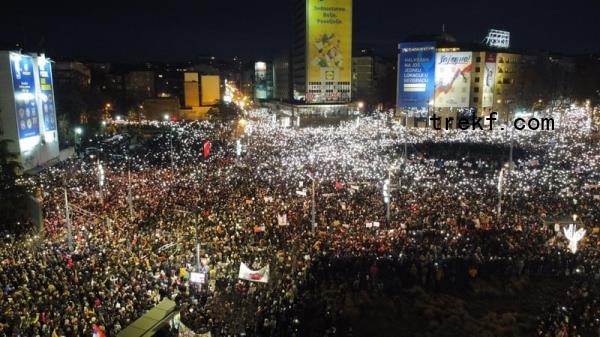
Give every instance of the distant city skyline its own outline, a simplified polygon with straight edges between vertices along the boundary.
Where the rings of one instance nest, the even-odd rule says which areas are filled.
[[[45,51],[51,57],[113,62],[169,62],[190,60],[199,55],[213,55],[219,57],[239,56],[245,59],[268,59],[291,44],[291,2],[286,0],[270,0],[243,3],[219,1],[196,3],[175,0],[160,4],[145,3],[133,4],[96,3],[89,6],[75,3],[59,6],[44,2],[39,5],[12,3],[9,16],[0,21],[0,43],[5,46],[11,43],[22,43],[27,50]],[[595,16],[600,8],[599,3],[588,3],[578,6],[576,2],[565,2],[543,8],[523,1],[509,0],[495,6],[482,2],[469,1],[458,5],[454,2],[391,3],[383,0],[354,0],[354,47],[372,48],[381,54],[393,56],[397,43],[410,35],[441,33],[443,24],[447,33],[464,42],[480,42],[489,29],[493,28],[511,31],[511,47],[569,54],[600,52],[600,37]]]

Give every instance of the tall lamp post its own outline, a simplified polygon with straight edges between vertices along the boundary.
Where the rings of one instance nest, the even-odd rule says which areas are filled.
[[[98,178],[99,190],[99,194],[101,205],[103,202],[103,189],[105,177],[104,173],[104,169],[101,162],[100,161],[98,157]]]
[[[67,236],[68,248],[70,252],[72,252],[74,247],[73,241],[72,226],[70,219],[69,205],[68,200],[67,190],[66,183],[64,188],[65,208],[65,218],[67,229]]]
[[[311,204],[312,202],[311,217],[311,229],[314,230],[316,229],[316,210],[315,191],[315,177],[310,175],[306,175],[312,180]]]
[[[497,187],[498,196],[497,213],[498,219],[500,219],[501,215],[502,196],[502,192],[504,180],[503,175],[505,167],[502,167],[499,173]]]

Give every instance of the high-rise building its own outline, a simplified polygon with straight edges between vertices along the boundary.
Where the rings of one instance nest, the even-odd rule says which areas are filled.
[[[220,79],[219,75],[201,75],[201,100],[202,106],[210,106],[218,104],[221,98],[220,83]]]
[[[258,100],[265,100],[273,98],[273,63],[260,61],[255,63],[254,84],[254,98]]]
[[[408,125],[428,125],[430,116],[434,113],[443,119],[451,118],[455,121],[463,117],[470,119],[473,114],[482,117],[488,116],[492,112],[498,112],[500,121],[507,121],[516,110],[528,104],[524,91],[525,85],[524,71],[527,66],[527,55],[504,49],[493,48],[483,45],[458,44],[455,39],[441,38],[431,38],[429,42],[407,42],[399,44],[397,99],[398,112],[405,117]],[[457,127],[456,121],[451,127]]]
[[[197,72],[185,72],[184,75],[184,107],[188,108],[199,107],[200,105],[200,96],[199,77]]]
[[[393,106],[393,102],[395,97],[394,88],[395,75],[393,72],[394,62],[390,59],[385,58],[377,55],[371,50],[367,49],[360,49],[354,53],[352,60],[352,99],[357,102],[361,102],[370,109],[375,106],[384,107]]]
[[[293,101],[309,103],[349,103],[351,99],[352,65],[352,0],[296,0],[294,4],[294,35],[292,53]]]
[[[289,50],[285,50],[275,56],[273,63],[273,98],[277,100],[284,101],[289,101],[291,97],[291,88],[290,59],[290,54]]]
[[[9,151],[19,154],[19,160],[24,170],[29,170],[55,160],[59,157],[59,148],[56,113],[51,61],[42,54],[40,55],[8,51],[0,51],[0,139],[8,139],[12,141],[9,145]]]

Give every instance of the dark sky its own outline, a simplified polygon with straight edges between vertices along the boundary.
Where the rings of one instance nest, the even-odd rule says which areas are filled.
[[[105,2],[86,0],[75,2],[59,2],[51,0],[37,3],[29,1],[13,2],[9,5],[3,3],[0,21],[0,45],[5,47],[7,43],[24,42],[27,49],[36,49],[42,45],[50,57],[124,62],[188,60],[197,55],[240,56],[252,59],[269,57],[289,44],[291,29],[290,0],[196,0],[190,1],[172,0],[135,2],[128,0]],[[433,33],[441,32],[442,25],[460,41],[480,41],[490,27],[511,31],[511,42],[514,47],[570,53],[600,52],[600,1],[535,1],[531,0],[459,1],[354,0],[354,47],[372,47],[383,53],[393,55],[395,43],[412,34]]]

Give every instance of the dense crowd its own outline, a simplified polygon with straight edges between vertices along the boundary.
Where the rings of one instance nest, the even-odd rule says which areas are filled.
[[[568,276],[574,281],[568,292],[569,302],[543,309],[538,328],[539,336],[600,336],[600,259],[597,227],[600,219],[600,151],[589,140],[584,109],[565,109],[570,119],[551,132],[445,131],[406,129],[381,115],[328,127],[281,128],[263,111],[251,111],[245,120],[228,123],[158,123],[144,125],[155,137],[138,147],[128,144],[127,130],[137,125],[120,125],[122,136],[98,142],[98,150],[64,162],[20,182],[43,190],[44,225],[43,232],[6,240],[0,248],[0,336],[90,336],[95,325],[112,337],[166,297],[177,302],[183,324],[198,333],[211,332],[213,336],[290,336],[299,333],[303,308],[314,294],[317,280],[346,280],[350,288],[370,287],[378,276],[395,279],[398,288],[416,284],[433,289],[464,286],[479,276],[512,275]],[[574,215],[588,233],[576,254],[569,253],[559,220]],[[255,270],[270,266],[269,282],[265,284],[237,279],[241,261]],[[382,196],[382,180],[390,178],[392,189],[389,222]],[[69,249],[64,200],[68,199],[74,250]],[[189,272],[209,270],[205,284],[190,283]],[[311,199],[313,178],[315,182],[316,226],[311,223]],[[348,335],[348,331],[326,329],[329,335]],[[205,159],[203,143],[212,142],[210,153]],[[104,186],[100,187],[98,173],[102,165]],[[514,164],[507,163],[512,142]],[[235,140],[241,139],[242,153],[238,155]]]

